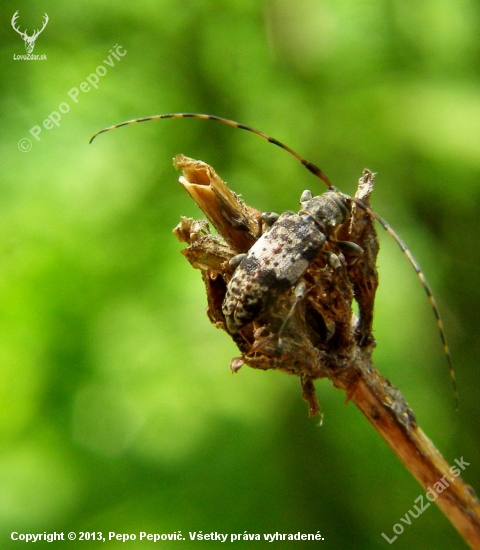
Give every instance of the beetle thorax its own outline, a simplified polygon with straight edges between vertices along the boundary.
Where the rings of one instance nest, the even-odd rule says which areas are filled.
[[[335,230],[349,218],[351,206],[347,196],[336,191],[330,190],[323,194],[301,201],[302,209],[300,213],[304,218],[312,220],[321,230],[327,236],[331,235]],[[306,197],[304,193],[301,198]]]

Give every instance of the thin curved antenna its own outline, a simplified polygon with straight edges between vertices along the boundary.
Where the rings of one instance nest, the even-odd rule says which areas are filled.
[[[415,270],[427,295],[431,308],[435,317],[437,327],[440,337],[444,353],[448,362],[449,372],[453,387],[456,410],[458,410],[459,406],[458,392],[456,382],[453,364],[443,325],[437,304],[426,278],[418,263],[399,235],[392,229],[388,222],[370,208],[362,200],[355,198],[350,199],[370,216],[378,221],[383,228],[396,242]]]
[[[142,118],[130,120],[104,129],[98,132],[90,139],[90,144],[100,134],[128,125],[132,125],[137,123],[165,119],[192,118],[207,120],[217,121],[224,124],[256,134],[267,141],[283,149],[293,156],[313,174],[324,182],[330,188],[334,188],[321,169],[303,158],[289,147],[268,135],[250,127],[225,118],[206,114],[188,113],[170,113],[150,116]]]
[[[171,113],[150,116],[126,121],[104,129],[94,134],[89,141],[90,145],[98,135],[125,126],[150,121],[165,119],[191,118],[216,121],[233,127],[253,133],[286,151],[300,162],[307,170],[320,179],[332,190],[336,190],[321,169],[301,156],[283,143],[260,131],[232,120],[213,115],[193,113]],[[377,220],[383,228],[397,243],[416,272],[426,293],[435,318],[444,353],[448,362],[450,377],[452,382],[456,407],[458,411],[458,394],[452,360],[445,334],[438,307],[434,298],[430,287],[418,263],[400,237],[381,216],[377,214],[361,200],[351,197],[347,197],[373,218]]]

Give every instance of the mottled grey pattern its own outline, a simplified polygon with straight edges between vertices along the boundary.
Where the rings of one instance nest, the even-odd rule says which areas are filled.
[[[314,220],[322,232],[328,237],[349,217],[351,206],[348,196],[338,191],[330,190],[319,196],[312,197],[309,192],[302,193],[301,203],[302,209],[301,213],[306,212],[310,218]]]
[[[228,286],[223,308],[229,330],[234,333],[262,314],[281,295],[298,281],[321,250],[326,240],[325,236],[313,221],[307,220],[292,212],[284,212],[277,221],[251,248],[236,270]]]

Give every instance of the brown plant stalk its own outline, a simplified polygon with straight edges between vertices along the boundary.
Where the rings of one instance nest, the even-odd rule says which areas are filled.
[[[320,378],[329,378],[335,387],[345,391],[347,400],[355,404],[425,490],[434,489],[438,495],[435,502],[472,549],[480,549],[480,505],[473,491],[450,466],[416,423],[415,416],[400,392],[375,370],[371,355],[376,343],[372,335],[373,308],[378,279],[376,268],[378,243],[372,219],[364,210],[353,204],[350,220],[340,229],[337,239],[356,242],[365,252],[356,260],[343,257],[342,268],[331,269],[325,259],[331,251],[338,254],[334,243],[327,241],[323,253],[313,262],[303,277],[306,287],[305,298],[299,301],[292,289],[264,314],[234,334],[228,332],[222,307],[226,289],[234,271],[227,262],[237,254],[247,252],[261,234],[261,220],[259,211],[244,204],[207,164],[178,155],[174,165],[183,171],[179,181],[206,215],[221,238],[210,234],[208,222],[183,218],[174,231],[179,240],[188,244],[183,253],[193,267],[200,269],[206,289],[208,306],[207,313],[212,323],[229,333],[242,355],[231,360],[231,368],[235,372],[244,365],[263,370],[275,369],[299,376],[303,395],[308,404],[311,416],[319,412],[313,381]],[[368,204],[374,181],[374,175],[365,169],[355,197]],[[358,304],[358,318],[352,313],[353,300]]]

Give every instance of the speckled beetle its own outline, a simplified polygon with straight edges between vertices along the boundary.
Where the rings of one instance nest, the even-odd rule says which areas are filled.
[[[437,304],[420,266],[399,236],[384,219],[372,210],[362,201],[339,192],[330,182],[322,170],[279,141],[251,127],[217,116],[194,113],[171,113],[157,115],[126,121],[99,131],[90,139],[90,143],[100,134],[124,126],[149,121],[164,119],[191,118],[215,121],[253,133],[288,152],[317,177],[326,183],[329,189],[324,195],[313,197],[310,192],[305,192],[301,198],[302,210],[298,213],[286,212],[277,218],[269,213],[263,215],[263,222],[271,226],[258,240],[247,253],[233,258],[238,266],[228,286],[223,308],[229,330],[235,332],[254,320],[276,299],[299,281],[314,258],[321,253],[326,241],[335,237],[336,229],[348,219],[352,202],[360,207],[379,223],[398,244],[415,270],[428,297],[435,319],[448,365],[456,402],[458,407],[458,397],[453,366]],[[359,255],[363,252],[355,243],[335,241],[340,249],[348,254]],[[335,254],[328,253],[328,264],[334,268],[338,267],[338,259]]]

